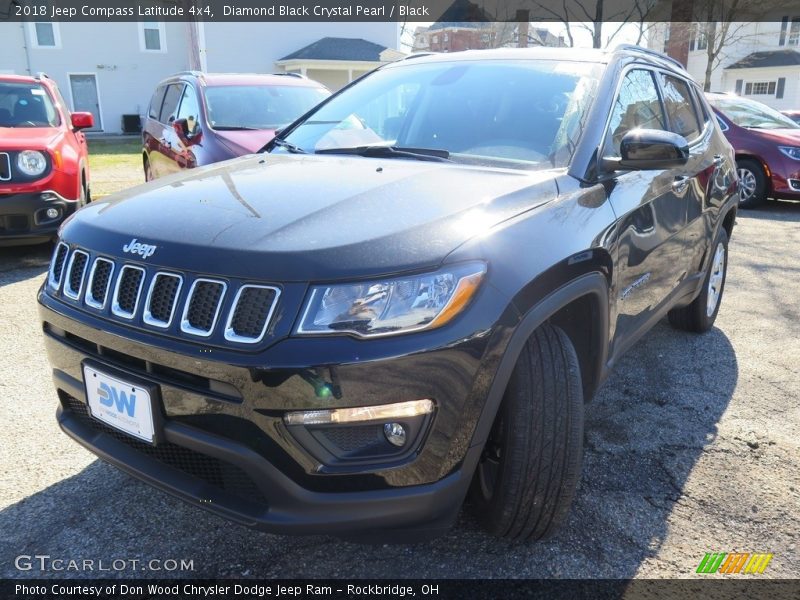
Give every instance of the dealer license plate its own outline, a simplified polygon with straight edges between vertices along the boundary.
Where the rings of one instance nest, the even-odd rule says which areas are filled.
[[[148,390],[133,383],[106,374],[87,365],[83,365],[83,371],[88,403],[91,416],[125,433],[150,443],[154,443],[154,426],[152,401]]]

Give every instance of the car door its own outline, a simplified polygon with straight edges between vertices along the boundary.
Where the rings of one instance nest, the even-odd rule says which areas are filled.
[[[155,159],[153,163],[156,170],[156,176],[163,176],[180,171],[176,155],[180,150],[180,141],[173,127],[173,123],[177,117],[177,113],[183,92],[184,83],[174,83],[167,86],[159,117],[159,136],[156,143]]]
[[[152,96],[142,134],[143,148],[146,156],[150,171],[149,177],[155,178],[159,176],[159,164],[160,160],[159,145],[159,140],[162,136],[162,125],[159,120],[161,109],[166,91],[167,87],[163,85],[158,87]]]
[[[613,300],[617,316],[614,326],[614,353],[620,352],[637,339],[670,296],[685,272],[683,258],[682,237],[686,222],[686,200],[675,192],[675,181],[683,182],[684,173],[669,169],[616,171],[605,181],[609,199],[617,218],[617,269]],[[637,128],[667,130],[667,120],[655,72],[649,68],[636,66],[623,73],[611,111],[601,150],[604,156],[620,157],[620,140],[627,132]]]
[[[191,85],[186,83],[176,118],[174,123],[177,143],[174,149],[174,156],[179,168],[184,169],[198,167],[198,160],[197,151],[201,149],[202,139],[202,133],[200,125],[199,104],[196,89]]]

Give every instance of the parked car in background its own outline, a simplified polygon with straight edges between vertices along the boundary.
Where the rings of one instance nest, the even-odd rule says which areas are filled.
[[[94,126],[91,113],[70,113],[54,81],[43,74],[35,77],[27,76],[0,75],[0,246],[34,244],[48,241],[54,237],[61,222],[78,208],[90,200],[88,152],[85,137],[81,130]]]
[[[727,94],[706,93],[706,97],[715,111],[720,126],[735,150],[740,186],[740,207],[745,208],[754,208],[764,203],[768,197],[779,199],[800,199],[800,126],[787,116],[759,102]]]
[[[796,123],[800,125],[800,110],[786,110],[782,111],[782,115],[783,114],[791,119]]]
[[[209,164],[258,151],[273,137],[277,129],[292,122],[331,94],[323,85],[297,74],[206,74],[198,72],[184,72],[162,81],[158,86],[151,100],[143,129],[143,167],[147,181],[181,170]]]

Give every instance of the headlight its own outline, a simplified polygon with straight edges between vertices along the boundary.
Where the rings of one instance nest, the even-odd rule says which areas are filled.
[[[784,146],[777,146],[780,152],[792,159],[800,161],[800,147]]]
[[[450,321],[466,307],[475,294],[486,272],[486,266],[482,263],[468,263],[449,267],[435,273],[362,283],[313,287],[306,304],[300,324],[297,329],[297,334],[323,334],[350,333],[362,337],[374,337],[430,329],[441,326]]]
[[[41,175],[47,169],[47,160],[42,152],[31,150],[27,150],[19,153],[17,160],[17,166],[24,175],[31,177]]]

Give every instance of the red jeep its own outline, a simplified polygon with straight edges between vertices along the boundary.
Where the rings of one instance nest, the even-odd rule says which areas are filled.
[[[43,243],[52,239],[62,221],[90,199],[88,153],[85,135],[79,130],[94,126],[92,113],[70,113],[54,81],[44,75],[34,77],[26,76],[0,75],[0,246]]]

